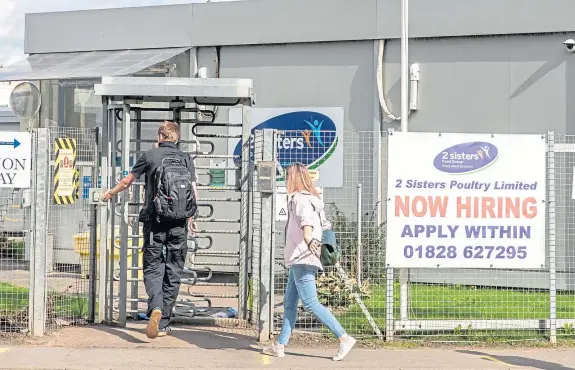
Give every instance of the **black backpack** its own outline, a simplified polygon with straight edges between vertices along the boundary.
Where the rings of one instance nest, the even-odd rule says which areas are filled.
[[[162,160],[162,165],[155,170],[154,177],[154,182],[155,186],[153,203],[158,221],[171,221],[188,219],[196,214],[197,206],[195,195],[191,179],[191,174],[184,160],[179,158],[171,157]]]

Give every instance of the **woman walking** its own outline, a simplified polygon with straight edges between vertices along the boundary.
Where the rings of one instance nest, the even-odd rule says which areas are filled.
[[[287,168],[286,184],[288,195],[288,220],[286,226],[286,235],[284,257],[285,264],[289,271],[289,276],[284,297],[284,318],[280,335],[276,343],[264,349],[263,353],[271,356],[285,357],[284,348],[288,343],[296,322],[298,310],[298,302],[301,298],[305,310],[317,317],[339,340],[339,351],[332,359],[339,362],[346,356],[356,343],[355,339],[348,335],[332,313],[318,301],[316,287],[316,276],[318,271],[323,269],[320,259],[321,251],[322,230],[331,228],[329,221],[325,218],[324,205],[312,183],[308,170],[303,164],[295,163]]]

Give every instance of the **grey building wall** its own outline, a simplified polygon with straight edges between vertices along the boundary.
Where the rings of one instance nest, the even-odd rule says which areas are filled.
[[[248,0],[239,2],[206,3],[148,7],[34,14],[26,14],[25,53],[34,53],[190,46],[243,45],[383,39],[400,38],[400,0],[307,0],[303,6],[301,1],[279,0]],[[543,33],[575,31],[572,15],[575,10],[575,3],[570,0],[546,0],[543,7],[540,0],[433,0],[411,0],[410,5],[410,37],[441,37]]]
[[[561,133],[573,132],[574,111],[569,103],[574,97],[575,75],[573,71],[575,64],[575,55],[566,52],[561,43],[574,34],[535,35],[461,38],[419,39],[410,42],[410,63],[421,63],[421,80],[419,88],[420,110],[411,116],[409,131],[469,132],[492,133],[540,133],[550,131]],[[400,90],[400,44],[398,40],[392,40],[386,43],[384,79],[388,97],[394,112],[399,112]]]
[[[186,46],[191,45],[191,36],[189,23],[191,19],[192,5],[173,5],[169,6],[143,7],[114,9],[26,14],[25,21],[25,41],[24,48],[26,54],[57,52],[158,48]]]

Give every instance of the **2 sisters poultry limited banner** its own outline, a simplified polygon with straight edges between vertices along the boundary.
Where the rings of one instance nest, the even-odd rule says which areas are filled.
[[[410,133],[393,132],[389,137],[388,162],[387,246],[386,251],[387,264],[392,267],[447,268],[502,268],[519,269],[540,268],[545,264],[546,172],[546,141],[542,135],[509,135]]]

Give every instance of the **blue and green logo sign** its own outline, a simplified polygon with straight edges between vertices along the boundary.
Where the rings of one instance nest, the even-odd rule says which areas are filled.
[[[269,119],[261,123],[252,129],[252,136],[256,130],[269,129],[275,129],[283,132],[278,139],[277,146],[277,154],[280,166],[284,168],[295,162],[302,163],[310,169],[316,169],[330,157],[334,152],[338,143],[338,138],[335,124],[332,119],[325,115],[317,112],[309,111],[297,111],[279,115]],[[241,156],[241,139],[235,147],[233,155]],[[242,158],[236,158],[236,164],[238,165]],[[253,146],[250,153],[253,157]]]

